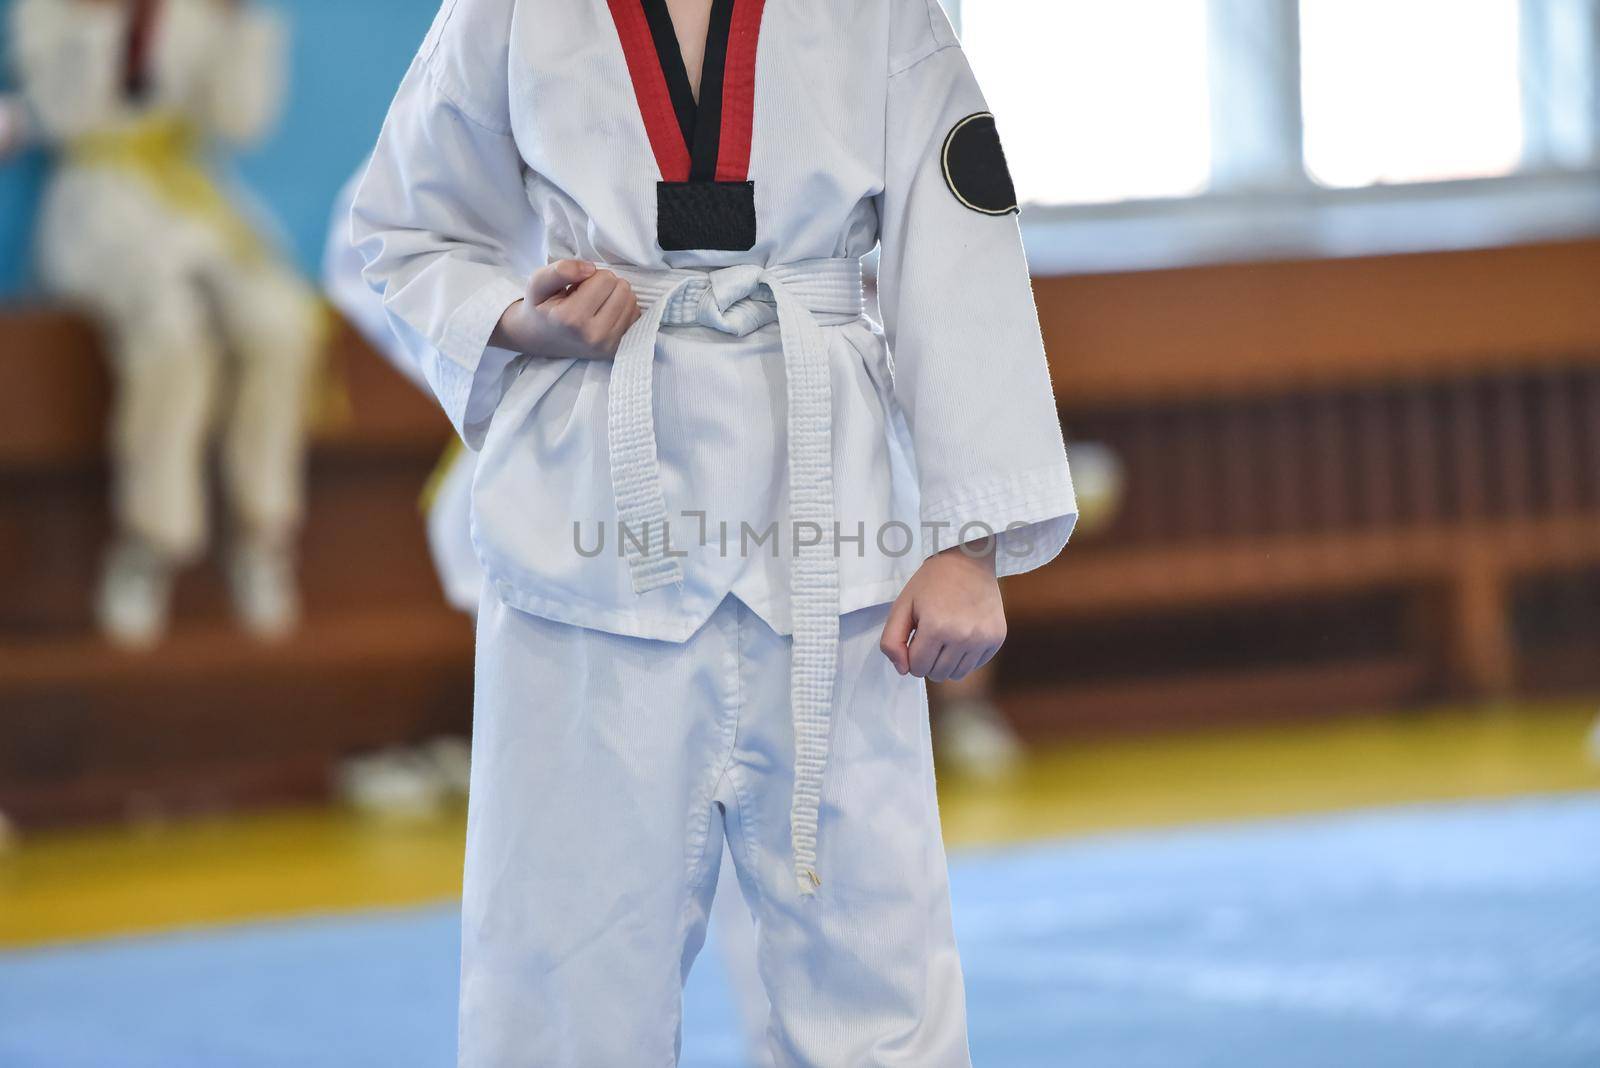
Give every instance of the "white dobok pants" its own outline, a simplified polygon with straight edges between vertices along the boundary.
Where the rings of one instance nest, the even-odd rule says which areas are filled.
[[[767,1037],[778,1066],[963,1068],[969,1064],[962,976],[952,930],[945,859],[938,821],[925,691],[921,680],[898,676],[877,648],[888,605],[843,616],[829,764],[822,798],[816,897],[802,899],[794,879],[789,827],[794,752],[789,700],[789,642],[731,596],[685,644],[629,638],[552,622],[511,609],[489,591],[480,605],[471,791],[463,913],[460,1062],[466,1068],[652,1068],[677,1064],[682,984],[704,938],[726,836],[743,894],[757,920],[757,965],[773,1007]]]
[[[179,560],[199,553],[207,539],[206,468],[212,432],[220,432],[222,477],[232,518],[245,534],[279,540],[294,534],[303,512],[303,465],[309,380],[314,372],[318,338],[317,304],[305,283],[269,256],[248,259],[227,254],[220,236],[148,195],[137,181],[108,170],[70,167],[57,178],[47,203],[42,234],[44,276],[53,291],[72,300],[95,318],[107,337],[115,388],[109,440],[114,468],[114,509],[119,528]]]
[[[315,326],[302,284],[274,266],[264,263],[217,273],[208,291],[197,291],[192,283],[174,282],[164,291],[151,292],[147,313],[112,320],[117,384],[113,434],[117,471],[116,506],[121,525],[174,557],[193,556],[206,542],[205,463],[210,428],[221,425],[221,472],[231,515],[244,532],[276,541],[291,536],[300,523],[303,507],[303,458],[308,385],[315,354]],[[213,334],[212,315],[221,330]]]

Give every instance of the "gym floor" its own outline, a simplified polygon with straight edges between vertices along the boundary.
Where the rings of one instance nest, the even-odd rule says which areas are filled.
[[[958,928],[967,965],[975,1062],[981,1065],[1596,1065],[1600,1057],[1600,769],[1585,752],[1594,706],[1575,703],[1425,711],[1346,718],[1296,726],[1082,743],[1036,753],[1014,775],[994,784],[951,779],[941,784]],[[86,1065],[429,1065],[452,1060],[455,933],[451,900],[459,889],[462,813],[396,823],[329,809],[31,837],[0,856],[0,1064],[25,1068]],[[684,1065],[737,1066],[741,1046],[716,952],[706,953],[686,995]]]

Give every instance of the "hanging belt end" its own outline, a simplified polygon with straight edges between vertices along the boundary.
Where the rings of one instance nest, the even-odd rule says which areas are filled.
[[[631,567],[633,589],[636,595],[641,595],[673,585],[681,592],[685,582],[683,569],[678,559],[658,557],[653,559],[641,559]]]

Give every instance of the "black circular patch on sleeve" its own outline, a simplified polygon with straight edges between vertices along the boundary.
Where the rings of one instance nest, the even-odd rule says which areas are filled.
[[[955,125],[945,140],[942,152],[942,169],[949,188],[960,203],[971,210],[988,215],[1007,215],[1018,211],[1018,200],[992,113],[982,112],[967,116]]]

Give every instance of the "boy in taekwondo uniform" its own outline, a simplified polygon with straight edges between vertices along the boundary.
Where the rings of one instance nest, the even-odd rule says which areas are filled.
[[[1043,565],[1066,543],[1077,511],[1014,213],[1017,205],[993,121],[937,0],[707,0],[709,25],[697,95],[666,0],[446,0],[396,98],[353,208],[353,235],[394,323],[478,463],[473,536],[488,579],[479,615],[476,713],[465,887],[460,1059],[465,1066],[675,1064],[683,977],[702,941],[724,834],[758,925],[759,968],[773,1005],[768,1038],[779,1065],[968,1065],[962,983],[951,923],[922,679],[959,678],[990,659],[1005,635],[996,578]],[[864,315],[861,258],[881,244],[881,329]]]

